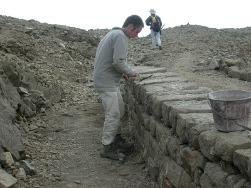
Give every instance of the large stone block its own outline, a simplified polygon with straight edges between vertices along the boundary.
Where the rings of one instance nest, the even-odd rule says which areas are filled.
[[[164,163],[160,166],[162,172],[167,179],[176,187],[183,187],[190,188],[196,187],[192,180],[192,179],[185,170],[181,167],[173,160],[169,157],[167,157],[164,159]]]
[[[216,128],[214,124],[208,124],[204,126],[200,124],[198,124],[194,126],[189,129],[186,129],[186,133],[185,134],[187,139],[190,146],[193,147],[199,151],[201,150],[200,147],[198,139],[200,134],[203,132],[208,131],[206,130],[211,130],[216,131]]]
[[[198,138],[199,145],[201,153],[210,160],[213,161],[219,161],[220,159],[215,153],[215,146],[217,134],[220,133],[216,130],[208,130],[201,133]]]
[[[229,68],[228,73],[229,77],[237,78],[240,79],[241,78],[241,74],[243,74],[245,70],[243,69],[241,69],[237,66],[232,66],[230,67]]]
[[[191,113],[187,114],[181,114],[177,115],[177,122],[176,129],[176,133],[183,144],[189,143],[188,142],[188,133],[190,129],[197,125],[203,127],[208,127],[204,129],[210,129],[212,124],[214,123],[214,121],[211,113]]]
[[[233,132],[226,133],[212,130],[207,130],[209,131],[202,132],[199,137],[199,143],[202,154],[212,161],[216,161],[221,159],[225,161],[232,162],[233,158],[233,154],[235,150],[240,149],[246,149],[251,148],[250,143],[251,141],[248,135],[247,131],[243,131]]]
[[[186,147],[181,150],[181,165],[188,173],[191,177],[195,177],[193,176],[197,175],[196,172],[197,169],[204,170],[205,165],[207,161],[207,160],[200,152],[196,150],[192,150],[191,148],[187,147]]]
[[[157,143],[155,139],[151,137],[150,139],[151,139],[150,147],[149,148],[151,156],[157,163],[158,164],[160,165],[162,163],[165,156],[165,155],[161,149],[161,148],[158,142]]]
[[[167,179],[166,178],[160,170],[159,179],[159,184],[160,188],[175,188],[173,184]]]
[[[5,188],[12,187],[15,183],[16,185],[17,179],[10,174],[9,174],[3,170],[1,168],[0,171],[0,186],[1,188]]]
[[[236,188],[241,187],[239,188],[244,187],[250,187],[250,182],[246,182],[248,181],[242,177],[241,174],[232,174],[228,176],[226,180],[227,184],[226,185],[227,188]]]
[[[184,94],[174,93],[170,93],[167,95],[161,96],[155,95],[157,96],[153,95],[152,96],[148,102],[147,105],[149,105],[150,111],[151,112],[158,117],[161,117],[162,115],[162,106],[163,102],[168,101],[180,101],[197,100],[205,100],[206,98],[206,94]]]
[[[216,164],[214,163],[208,162],[205,167],[205,169],[203,175],[201,176],[200,183],[201,187],[211,187],[220,188],[224,187],[225,188],[250,187],[250,182],[246,182],[248,181],[240,175],[239,174],[235,174],[229,173],[222,168],[220,164]]]
[[[194,113],[209,113],[211,112],[211,108],[208,104],[208,101],[206,100],[200,101],[191,100],[187,101],[182,101],[182,103],[173,103],[169,113],[169,117],[172,127],[176,127],[177,117],[177,115],[183,113],[181,114]]]
[[[150,108],[148,107],[152,105],[147,105],[153,95],[160,96],[167,95],[170,93],[176,92],[177,94],[177,91],[186,89],[187,88],[195,88],[199,87],[192,83],[188,83],[184,81],[182,83],[182,80],[175,80],[173,79],[169,81],[174,81],[170,83],[159,83],[151,84],[147,85],[137,86],[136,93],[137,99],[143,104],[148,106],[145,107]]]
[[[159,123],[157,127],[156,128],[156,139],[160,146],[160,147],[164,154],[169,155],[169,151],[167,149],[167,145],[169,141],[169,138],[172,134],[171,130],[169,129],[171,128],[169,128],[164,125]]]
[[[181,104],[185,102],[183,101],[165,101],[167,102],[163,102],[162,107],[162,117],[163,123],[169,127],[171,127],[171,122],[169,118],[169,114],[172,106],[176,104]]]
[[[156,140],[157,142],[161,142],[161,141],[163,138],[167,138],[168,133],[170,132],[170,128],[169,128],[162,123],[161,122],[157,122],[156,125]]]
[[[147,77],[149,78],[141,80],[136,84],[139,85],[146,85],[164,83],[175,82],[180,81],[180,82],[184,81],[188,81],[187,79],[177,76],[173,74],[174,75],[167,74],[169,73],[165,73],[163,74],[157,74],[149,76]]]
[[[135,111],[138,117],[139,121],[139,122],[143,124],[144,120],[142,115],[144,112],[144,106],[140,104],[137,102],[136,101],[135,110]]]
[[[185,80],[181,80],[179,78],[175,79],[170,79],[169,82],[162,83],[158,83],[146,85],[144,85],[141,87],[139,87],[139,95],[141,96],[140,100],[144,102],[143,104],[147,103],[147,97],[143,96],[146,94],[147,96],[150,95],[150,96],[152,95],[161,96],[166,95],[169,93],[175,93],[188,90],[187,91],[188,93],[194,90],[198,89],[198,86],[193,83],[190,83]]]
[[[233,164],[238,167],[239,170],[248,177],[251,178],[251,148],[247,149],[239,149],[235,151],[234,150],[233,157]]]
[[[169,134],[167,138],[166,145],[166,149],[169,156],[179,164],[181,164],[181,159],[180,157],[181,153],[181,149],[184,147],[178,137],[173,134]]]
[[[204,172],[201,177],[200,179],[200,183],[201,187],[205,188],[208,187],[222,188],[226,187],[227,182],[226,180],[229,175],[231,175],[224,171],[223,171],[220,165],[208,162],[205,167]]]
[[[233,161],[233,154],[235,150],[240,149],[247,149],[251,148],[251,140],[248,135],[248,131],[237,131],[235,132],[223,133],[219,133],[216,135],[215,150],[215,155],[226,161],[231,162]]]
[[[136,70],[141,74],[147,74],[160,73],[162,72],[163,73],[167,71],[167,68],[163,67],[159,67],[161,68],[157,67],[143,66],[131,66],[132,68]]]
[[[147,161],[147,165],[150,176],[151,177],[153,181],[157,182],[158,181],[159,173],[159,169],[158,165],[153,159],[149,157]]]
[[[132,93],[133,91],[137,99],[140,99],[140,90],[142,85],[146,85],[147,82],[149,84],[156,83],[155,79],[156,81],[157,79],[157,83],[163,83],[163,81],[160,81],[161,79],[171,77],[177,77],[177,74],[172,72],[163,72],[163,69],[157,69],[153,67],[152,69],[154,70],[150,71],[146,71],[145,73],[141,73],[139,77],[130,80],[132,81],[126,83],[132,88]],[[158,72],[159,71],[161,72]]]

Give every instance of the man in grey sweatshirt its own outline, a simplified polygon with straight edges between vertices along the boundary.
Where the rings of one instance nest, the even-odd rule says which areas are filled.
[[[114,160],[123,160],[126,156],[122,153],[117,151],[117,149],[127,149],[133,146],[133,144],[127,143],[125,139],[121,135],[121,129],[120,120],[124,115],[124,103],[120,91],[120,80],[122,77],[127,80],[131,77],[137,77],[138,73],[128,66],[127,62],[128,46],[128,40],[137,36],[141,31],[144,26],[144,23],[140,17],[136,15],[132,15],[127,18],[123,24],[122,28],[115,27],[108,33],[104,37],[100,42],[97,49],[96,53],[94,69],[94,87],[95,91],[99,92],[102,102],[103,107],[105,112],[105,118],[103,130],[102,143],[104,147],[100,154],[102,158],[103,157],[108,158]]]

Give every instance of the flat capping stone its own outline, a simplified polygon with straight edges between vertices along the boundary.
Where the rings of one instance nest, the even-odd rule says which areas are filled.
[[[132,69],[137,70],[140,74],[155,73],[162,72],[166,72],[167,70],[167,68],[163,67],[160,68],[148,66],[131,66]]]

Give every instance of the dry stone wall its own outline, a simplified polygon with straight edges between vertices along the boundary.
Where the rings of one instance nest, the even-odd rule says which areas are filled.
[[[215,126],[211,109],[206,95],[213,90],[209,88],[198,87],[195,83],[189,82],[185,79],[172,72],[167,72],[166,68],[161,68],[141,66],[133,67],[140,72],[140,77],[133,79],[125,83],[124,87],[125,91],[125,99],[129,120],[129,129],[135,137],[137,148],[141,150],[151,176],[154,181],[158,182],[161,188],[178,187],[194,188],[203,187],[227,188],[236,187],[250,187],[251,167],[251,140],[249,136],[249,131],[238,131],[226,133],[218,131]]]

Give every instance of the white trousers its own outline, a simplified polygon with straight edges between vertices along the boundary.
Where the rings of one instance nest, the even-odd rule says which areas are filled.
[[[100,92],[100,96],[102,101],[102,103],[105,113],[105,119],[103,129],[102,144],[104,145],[108,145],[112,143],[114,141],[116,134],[120,134],[121,132],[121,125],[120,121],[123,116],[124,116],[125,112],[125,108],[123,100],[120,92],[119,91],[117,92]]]
[[[152,50],[155,46],[157,42],[158,47],[159,46],[161,46],[160,32],[154,32],[151,28],[151,35],[152,43],[151,48]]]

